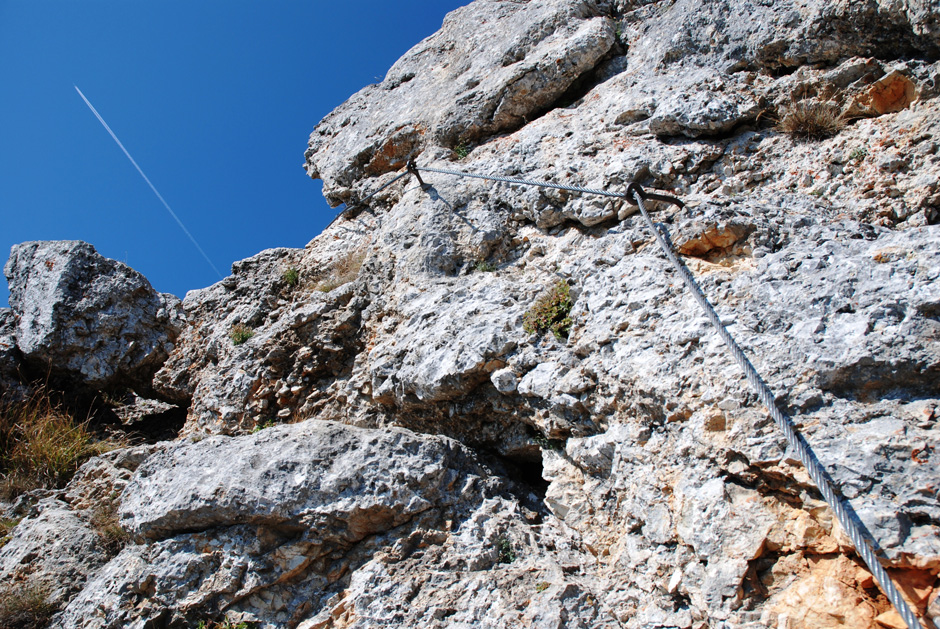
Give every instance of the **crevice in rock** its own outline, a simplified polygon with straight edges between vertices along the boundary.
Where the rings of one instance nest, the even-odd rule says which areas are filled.
[[[171,441],[177,438],[185,423],[189,408],[177,406],[165,411],[151,415],[147,415],[132,424],[126,425],[119,429],[123,432],[132,443],[154,444],[163,441]]]
[[[772,498],[798,509],[803,509],[803,499],[801,494],[805,492],[815,499],[821,500],[822,496],[814,485],[810,486],[800,484],[792,477],[756,466],[750,464],[747,469],[738,473],[733,473],[727,470],[721,472],[726,482],[756,491],[762,496]],[[732,455],[729,462],[736,461],[747,464],[743,457]]]
[[[540,502],[545,498],[549,483],[543,476],[543,465],[540,457],[533,458],[507,457],[501,457],[506,466],[509,479],[515,483],[521,485],[534,493]]]
[[[861,360],[853,364],[819,374],[820,388],[841,398],[857,400],[863,402],[873,399],[917,399],[924,396],[935,397],[940,391],[940,365],[931,365],[927,366],[912,360],[891,363]]]
[[[571,82],[564,92],[549,104],[534,110],[521,117],[517,116],[518,120],[513,124],[506,125],[499,128],[497,133],[489,134],[466,132],[462,135],[479,145],[483,144],[489,140],[499,137],[511,135],[520,129],[537,120],[556,109],[563,108],[568,108],[578,103],[596,86],[610,78],[604,71],[609,61],[624,54],[619,44],[615,43],[608,52],[599,58],[592,67],[586,70]],[[499,107],[497,103],[488,117],[492,118]],[[451,143],[456,140],[451,139]]]

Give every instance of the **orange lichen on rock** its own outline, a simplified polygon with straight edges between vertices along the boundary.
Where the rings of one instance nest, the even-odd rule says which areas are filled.
[[[878,116],[883,114],[896,112],[906,108],[915,100],[917,92],[916,87],[912,80],[895,69],[875,82],[864,91],[856,96],[846,112],[850,116]]]

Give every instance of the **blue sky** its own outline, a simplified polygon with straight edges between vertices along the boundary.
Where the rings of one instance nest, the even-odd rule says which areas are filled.
[[[402,53],[439,28],[446,13],[470,0],[389,1],[254,0],[0,0],[0,260],[5,261],[13,244],[29,240],[78,239],[92,243],[102,255],[123,261],[144,274],[157,290],[184,297],[186,291],[210,285],[220,279],[72,87],[80,88],[224,276],[232,262],[276,246],[302,247],[323,229],[334,213],[322,199],[320,182],[309,180],[302,167],[307,138],[318,121],[361,87],[379,81]],[[0,282],[0,307],[8,304],[6,280]]]

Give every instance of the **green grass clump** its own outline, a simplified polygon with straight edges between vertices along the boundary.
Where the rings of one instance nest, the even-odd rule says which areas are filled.
[[[550,331],[558,338],[567,337],[573,322],[569,315],[573,305],[573,301],[570,292],[570,286],[564,281],[559,281],[547,293],[540,297],[526,313],[523,318],[523,328],[528,334]]]
[[[13,404],[0,404],[0,498],[10,500],[36,488],[62,488],[86,459],[123,445],[112,441],[98,441],[89,430],[88,422],[77,422],[69,413],[53,400],[44,388],[39,388],[25,401]]]
[[[459,159],[463,159],[469,155],[470,149],[469,145],[464,141],[460,141],[452,149],[455,155]]]
[[[474,265],[474,269],[479,272],[494,272],[498,269],[496,265],[487,261],[483,260],[478,262]]]
[[[292,288],[298,285],[300,278],[300,274],[298,268],[292,267],[284,271],[281,276],[281,280],[288,286]]]
[[[242,324],[237,324],[230,330],[230,338],[235,346],[241,345],[254,336],[254,331],[250,328]]]
[[[565,448],[565,442],[557,439],[550,439],[542,434],[537,434],[532,438],[541,449],[556,451],[563,451]]]
[[[262,430],[276,426],[278,423],[273,419],[268,419],[262,422],[257,423],[251,432],[254,433],[260,432]]]
[[[850,161],[861,161],[865,159],[868,155],[868,151],[867,147],[857,147],[851,151],[848,157]]]
[[[791,104],[784,112],[778,124],[778,130],[798,138],[806,140],[818,140],[833,136],[843,129],[846,123],[842,116],[840,107],[835,103],[823,101],[805,100]]]

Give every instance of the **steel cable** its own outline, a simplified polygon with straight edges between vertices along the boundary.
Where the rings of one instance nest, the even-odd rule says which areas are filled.
[[[352,208],[362,205],[366,201],[404,177],[412,173],[406,170],[382,186],[365,197],[351,204],[349,204],[338,213],[323,230],[324,232],[327,229],[341,217],[345,215]]]
[[[791,419],[782,413],[777,406],[772,392],[723,324],[712,306],[698,285],[689,269],[679,260],[670,244],[650,218],[639,192],[633,189],[633,195],[647,226],[654,235],[659,245],[722,339],[730,350],[733,357],[745,373],[746,378],[761,400],[808,472],[882,590],[910,629],[922,629],[922,625],[913,613],[878,560],[874,548],[856,520],[857,515],[850,513],[841,499],[835,492],[826,472],[804,437],[797,430]]]

